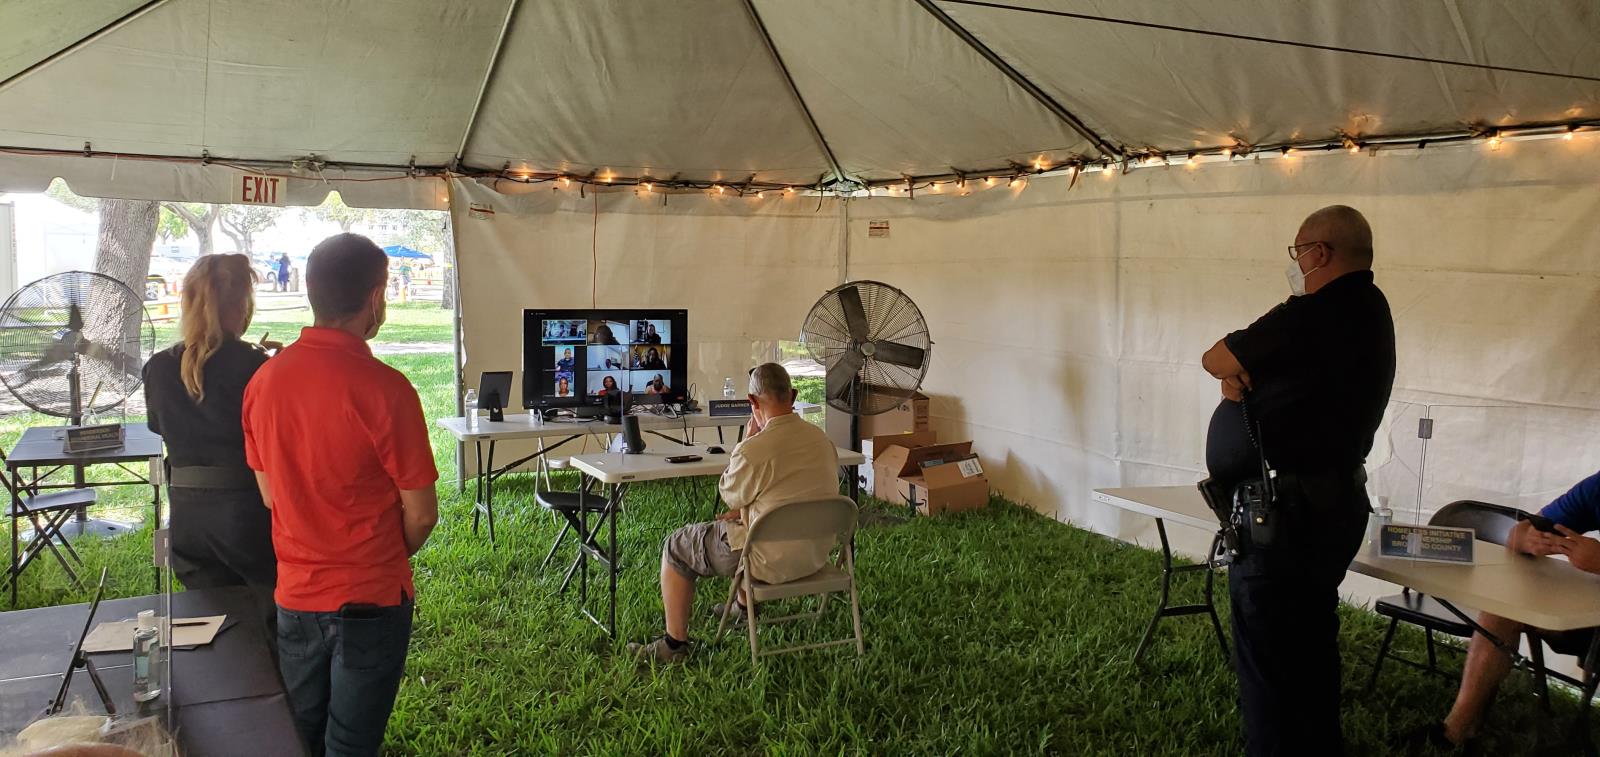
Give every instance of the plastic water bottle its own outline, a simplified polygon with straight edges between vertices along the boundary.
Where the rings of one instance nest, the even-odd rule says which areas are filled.
[[[140,702],[149,701],[159,696],[162,688],[161,673],[159,664],[160,646],[160,633],[155,623],[154,610],[145,610],[138,613],[132,648],[133,700]]]
[[[727,377],[725,380],[722,392],[723,394],[723,398],[729,400],[736,399],[734,385],[731,377]]]
[[[468,422],[469,429],[475,430],[479,427],[478,404],[478,395],[475,388],[470,388],[466,390],[464,401],[464,409]]]
[[[1376,497],[1377,506],[1369,518],[1369,525],[1368,540],[1372,555],[1378,555],[1380,551],[1381,531],[1382,526],[1391,524],[1393,520],[1393,512],[1389,505],[1389,497],[1380,495]]]

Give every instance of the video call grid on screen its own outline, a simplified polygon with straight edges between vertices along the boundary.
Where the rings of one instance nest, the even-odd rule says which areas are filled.
[[[626,391],[635,397],[659,396],[666,401],[679,401],[684,393],[683,381],[686,374],[686,311],[635,310],[547,311],[529,310],[525,312],[524,363],[524,405],[528,407],[597,404],[610,392]]]

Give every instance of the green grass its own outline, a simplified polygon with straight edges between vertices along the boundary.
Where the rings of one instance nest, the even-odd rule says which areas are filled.
[[[560,568],[537,569],[557,527],[532,501],[531,481],[511,476],[498,492],[498,549],[470,533],[471,505],[453,486],[453,445],[441,430],[432,432],[441,474],[442,523],[417,559],[418,613],[407,672],[388,731],[388,749],[395,754],[1105,754],[1234,755],[1241,750],[1233,678],[1203,618],[1168,618],[1141,668],[1130,657],[1158,595],[1159,555],[1055,522],[998,498],[983,512],[901,523],[878,516],[859,534],[859,574],[868,652],[862,659],[843,649],[776,657],[752,668],[742,636],[700,646],[692,662],[681,667],[642,669],[574,610],[575,595],[557,596]],[[1454,695],[1455,678],[1431,677],[1391,663],[1374,694],[1361,691],[1384,626],[1367,611],[1344,606],[1345,731],[1352,754],[1394,754],[1393,735],[1442,716]],[[627,639],[656,634],[661,623],[656,577],[660,541],[673,527],[706,517],[712,485],[704,480],[636,486],[620,529],[625,568],[619,588],[619,623]],[[1527,754],[1543,721],[1524,676],[1513,676],[1490,720],[1486,754]],[[149,592],[148,533],[84,546],[88,564],[110,566],[115,597]],[[447,413],[452,405],[449,355],[386,356],[417,385],[429,417]],[[51,563],[31,567],[23,582],[24,607],[84,600]],[[820,626],[780,629],[789,639],[847,633],[843,606]],[[701,612],[725,596],[725,581],[704,581],[695,606]],[[1415,660],[1424,656],[1421,635],[1406,631],[1397,645]],[[1199,597],[1197,577],[1178,578],[1174,601]],[[110,497],[130,509],[149,496],[129,488]],[[13,439],[20,421],[0,419],[0,442]],[[712,628],[698,613],[693,631],[705,643]],[[416,332],[442,332],[448,341],[448,326],[427,326],[419,312]],[[1566,724],[1575,707],[1567,701],[1559,708]]]

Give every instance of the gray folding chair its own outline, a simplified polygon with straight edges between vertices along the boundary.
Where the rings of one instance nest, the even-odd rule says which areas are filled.
[[[741,586],[745,592],[748,636],[753,664],[763,656],[855,643],[858,655],[864,653],[858,594],[854,579],[853,551],[850,546],[857,523],[857,505],[848,498],[840,496],[813,501],[793,502],[768,512],[751,525],[725,608],[730,608]],[[820,540],[831,539],[839,554],[836,561],[805,577],[784,583],[771,584],[751,578],[749,570],[749,556],[758,545],[765,543]],[[854,637],[843,639],[764,650],[760,648],[758,623],[770,625],[800,619],[820,620],[835,593],[849,592]],[[818,596],[817,611],[766,619],[756,616],[758,603],[804,596]],[[727,626],[729,618],[725,609],[717,631],[719,641]]]

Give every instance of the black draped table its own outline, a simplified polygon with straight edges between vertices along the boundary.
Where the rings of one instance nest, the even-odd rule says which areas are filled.
[[[266,627],[249,591],[239,586],[174,593],[172,601],[174,617],[228,616],[211,645],[172,651],[168,689],[154,701],[140,704],[133,701],[130,651],[89,654],[119,714],[163,715],[171,698],[174,731],[183,753],[188,757],[207,755],[302,756],[285,692],[271,656]],[[86,603],[0,613],[0,742],[15,735],[42,713],[55,695],[89,608]],[[158,595],[102,601],[93,624],[132,618],[141,610],[160,609]],[[68,713],[74,700],[83,702],[90,713],[104,712],[86,671],[75,670],[68,698]]]

